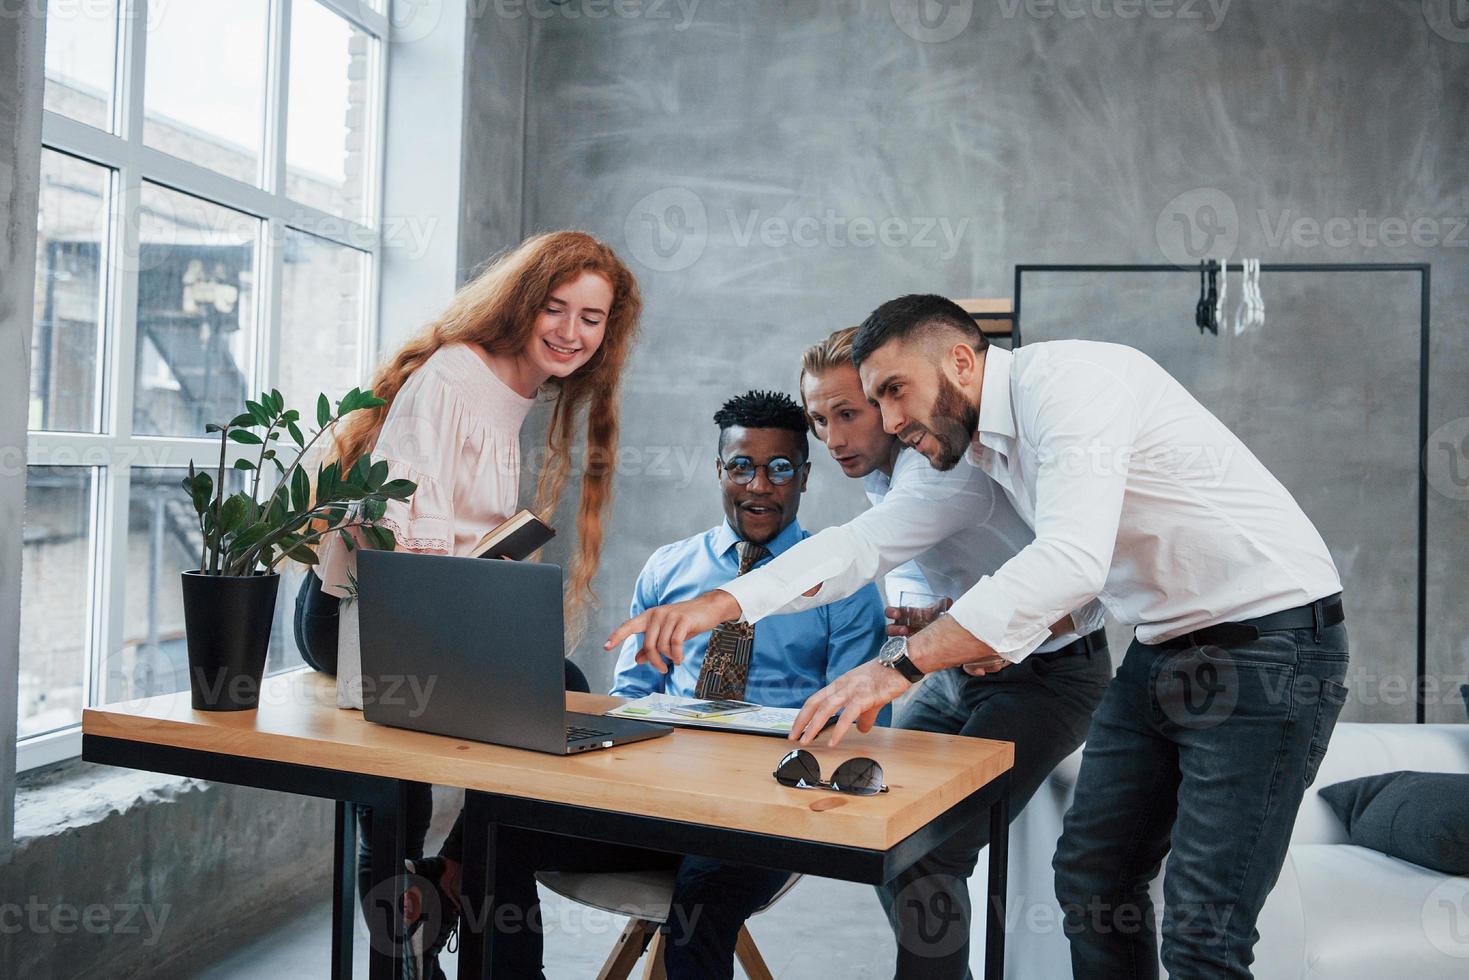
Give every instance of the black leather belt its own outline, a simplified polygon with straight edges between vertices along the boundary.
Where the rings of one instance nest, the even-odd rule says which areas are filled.
[[[1314,628],[1319,636],[1320,631],[1345,621],[1341,592],[1304,605],[1244,621],[1217,624],[1184,634],[1149,646],[1160,649],[1175,649],[1204,646],[1226,647],[1255,640],[1263,633],[1293,629]]]
[[[1097,652],[1106,651],[1108,647],[1105,629],[1097,629],[1091,633],[1083,636],[1061,648],[1034,655],[1050,658],[1059,658],[1078,655],[1084,655],[1089,656]]]

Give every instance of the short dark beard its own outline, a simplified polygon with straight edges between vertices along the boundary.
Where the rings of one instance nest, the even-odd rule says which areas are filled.
[[[940,457],[930,460],[932,467],[941,471],[952,470],[966,454],[970,443],[978,428],[978,410],[941,371],[938,376],[939,390],[931,412],[932,416],[929,432],[940,447]]]

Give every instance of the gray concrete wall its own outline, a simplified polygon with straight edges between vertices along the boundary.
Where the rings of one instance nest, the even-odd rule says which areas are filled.
[[[190,976],[210,955],[330,898],[332,805],[326,801],[75,763],[27,775],[22,779],[15,854],[0,870],[0,909],[4,915],[0,945],[0,977],[121,979]]]
[[[35,219],[38,203],[45,11],[44,3],[33,13],[7,13],[0,21],[0,132],[7,135],[0,143],[0,351],[0,451],[4,451],[0,464],[0,862],[8,858],[12,845],[16,722],[23,510],[25,490],[25,457],[32,306],[35,262]]]
[[[925,289],[960,296],[1009,296],[1015,262],[1197,262],[1199,250],[1280,261],[1432,261],[1435,267],[1431,465],[1431,665],[1440,682],[1429,720],[1464,720],[1463,704],[1451,690],[1469,662],[1463,579],[1469,469],[1465,288],[1469,285],[1469,44],[1435,2],[1229,2],[1138,6],[1004,1],[924,6],[896,2],[702,2],[589,15],[592,5],[572,3],[534,21],[526,165],[527,231],[582,226],[619,246],[641,275],[648,302],[643,338],[626,381],[623,454],[612,546],[598,584],[605,601],[594,636],[619,619],[640,566],[652,548],[717,521],[710,414],[725,395],[754,385],[793,389],[800,348],[899,293]],[[1197,290],[1181,275],[1169,287],[1098,280],[1031,282],[1034,336],[1110,336],[1156,353],[1232,423],[1290,486],[1325,531],[1350,588],[1358,674],[1349,718],[1411,720],[1413,501],[1416,459],[1416,297],[1406,280],[1350,284],[1337,293],[1313,282],[1266,279],[1270,332],[1233,341],[1199,341],[1190,316]],[[818,461],[803,515],[813,528],[847,516],[862,500],[828,460]],[[598,683],[610,677],[610,661],[588,642],[577,656]]]
[[[462,141],[458,282],[462,283],[495,254],[518,243],[523,237],[525,127],[530,36],[530,19],[495,17],[493,5],[470,4],[465,43],[464,114]]]

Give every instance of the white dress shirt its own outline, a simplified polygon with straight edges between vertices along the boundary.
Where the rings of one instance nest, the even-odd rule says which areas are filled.
[[[844,598],[880,576],[905,575],[904,569],[915,567],[919,577],[909,586],[957,601],[985,576],[995,573],[1035,537],[991,478],[964,460],[950,472],[937,471],[916,451],[906,448],[898,454],[891,479],[875,471],[863,484],[873,507],[846,524],[821,531],[760,568],[721,587],[736,597],[747,620],[752,622],[771,614],[797,612]],[[1078,631],[1086,633],[1102,627],[1105,614],[1099,602],[1083,603],[1075,615]],[[1040,647],[1043,652],[1059,648],[1079,638],[1078,632],[1047,639]],[[814,598],[800,595],[819,581],[823,586]]]
[[[1340,591],[1339,574],[1318,532],[1288,492],[1232,433],[1148,356],[1123,345],[1071,340],[1027,345],[1014,352],[991,346],[986,352],[978,429],[968,460],[996,481],[1036,537],[994,573],[984,576],[956,602],[950,614],[960,625],[1007,659],[1020,660],[1046,640],[1051,622],[1097,597],[1120,622],[1137,627],[1138,640],[1151,644],[1218,623],[1248,619],[1305,604]],[[836,542],[826,559],[787,575],[779,594],[802,593],[841,574],[854,558]],[[728,587],[747,617],[759,617],[779,609],[777,589],[739,579]],[[868,542],[860,556],[877,565],[880,545]],[[806,542],[813,547],[827,531]]]

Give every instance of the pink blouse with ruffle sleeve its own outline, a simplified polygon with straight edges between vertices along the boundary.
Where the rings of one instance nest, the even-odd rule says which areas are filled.
[[[373,459],[387,461],[391,479],[407,478],[418,485],[408,502],[389,501],[382,523],[392,530],[400,549],[419,552],[466,555],[485,533],[518,511],[520,470],[519,431],[535,399],[523,397],[505,384],[469,345],[461,343],[443,346],[410,376],[392,401],[372,452]],[[346,596],[350,574],[355,574],[355,552],[350,552],[335,533],[321,546],[316,571],[327,594]]]

